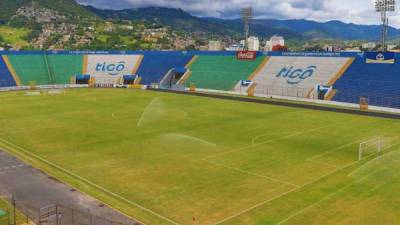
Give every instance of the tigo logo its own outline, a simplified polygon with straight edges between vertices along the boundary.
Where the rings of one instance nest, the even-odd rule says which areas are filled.
[[[107,73],[112,76],[119,75],[126,67],[126,62],[122,61],[120,62],[107,64],[106,62],[100,63],[97,64],[95,69],[97,73],[98,72],[103,72]]]
[[[297,84],[298,84],[304,80],[311,77],[314,73],[317,68],[316,66],[310,66],[305,69],[294,69],[294,67],[292,66],[290,67],[286,67],[282,68],[280,72],[278,73],[276,77],[281,78],[279,77],[285,78],[287,79],[287,83],[292,85]]]

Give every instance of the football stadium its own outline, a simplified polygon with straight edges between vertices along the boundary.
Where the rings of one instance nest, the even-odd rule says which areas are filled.
[[[76,191],[87,195],[140,224],[190,225],[283,224],[287,225],[336,224],[367,225],[399,223],[400,155],[400,55],[396,53],[370,52],[348,53],[274,52],[140,51],[17,51],[0,52],[0,149],[10,155]],[[77,224],[68,222],[75,217],[56,210],[53,223],[17,206],[18,214],[28,215],[27,223],[22,220],[17,224]],[[23,188],[30,189],[32,184],[27,182]],[[91,221],[86,224],[105,224]],[[0,169],[0,176],[8,172]]]

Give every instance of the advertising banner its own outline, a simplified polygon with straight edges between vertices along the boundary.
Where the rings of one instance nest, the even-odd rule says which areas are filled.
[[[255,60],[257,57],[257,51],[238,51],[237,54],[237,59],[240,60]]]
[[[367,53],[366,54],[366,63],[379,63],[390,64],[394,64],[395,62],[395,53],[391,52],[369,52]]]

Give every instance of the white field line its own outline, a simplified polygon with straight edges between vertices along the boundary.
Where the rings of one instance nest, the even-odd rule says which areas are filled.
[[[284,181],[274,178],[267,176],[262,175],[248,171],[240,169],[226,165],[209,161],[205,160],[202,161],[204,161],[214,165],[217,166],[223,167],[231,170],[245,174],[259,177],[272,181],[280,183],[286,185],[298,188],[300,186],[289,182]]]
[[[319,161],[313,160],[305,160],[312,163],[314,163],[319,164],[327,166],[334,168],[339,168],[341,167],[337,166],[327,163]]]
[[[329,127],[337,125],[342,123],[344,122],[339,122],[341,123],[337,123],[319,127],[308,130],[307,130],[300,132],[293,133],[282,137],[271,139],[267,141],[254,144],[236,149],[219,153],[214,155],[203,158],[202,160],[206,160],[228,154],[235,152],[241,151],[247,149],[257,146],[263,145],[269,143],[293,137],[312,132]],[[264,136],[266,135],[261,135]]]
[[[339,168],[326,174],[321,176],[302,185],[297,188],[295,188],[286,192],[282,193],[271,198],[256,204],[233,215],[226,218],[215,223],[213,225],[217,225],[225,222],[237,217],[254,209],[266,204],[270,202],[278,199],[296,191],[300,190],[321,180],[336,173],[340,171],[348,168],[358,163],[359,163],[359,161],[355,161],[355,162],[349,164],[345,166]]]
[[[366,166],[375,162],[380,159],[383,155],[381,155],[376,158],[374,158],[374,159],[367,162],[363,165],[363,167],[358,168],[350,173],[349,175],[348,173],[348,176],[352,176],[365,166]],[[385,147],[383,150],[384,151],[393,147],[400,144],[400,142],[397,142]],[[390,152],[388,152],[382,154],[387,154],[392,151],[388,151]]]
[[[354,161],[354,162],[339,168],[315,179],[308,182],[296,188],[280,194],[264,201],[254,205],[254,206],[250,207],[239,212],[233,215],[215,223],[212,225],[217,225],[225,222],[237,217],[254,209],[273,201],[285,196],[289,194],[302,189],[319,181],[340,171],[346,169],[355,165],[359,163],[361,161]],[[398,145],[400,143],[396,143],[387,147],[387,149],[389,149],[394,146]],[[354,172],[355,171],[351,172],[354,173]]]
[[[365,139],[360,139],[362,140],[357,140],[343,145],[330,150],[310,157],[306,159],[306,161],[315,160],[313,159],[319,158],[328,154],[338,151],[342,150],[342,149],[350,146],[356,144],[360,143],[360,142]]]
[[[281,225],[287,222],[297,216],[302,214],[308,210],[318,205],[336,195],[341,192],[342,192],[355,184],[360,182],[366,179],[376,173],[377,172],[370,174],[366,175],[363,177],[339,189],[333,193],[330,194],[316,202],[294,213],[288,217],[281,221],[275,224],[276,225]]]
[[[298,136],[299,135],[306,133],[311,132],[325,128],[337,125],[338,124],[342,123],[344,122],[339,122],[337,123],[331,124],[324,126],[319,127],[304,131],[300,132],[298,132],[288,135],[289,136],[280,137],[283,139],[286,137]],[[257,140],[262,137],[266,136],[269,134],[265,134],[257,136],[252,139],[252,145],[257,145],[256,140]]]
[[[76,174],[45,159],[19,146],[15,144],[1,138],[0,137],[0,141],[7,144],[19,149],[26,154],[30,155],[30,156],[35,158],[65,173],[92,186],[110,195],[142,210],[158,217],[164,220],[176,225],[180,225],[180,224],[172,220],[153,211],[138,204],[115,193],[108,190],[103,187],[92,182]],[[138,221],[141,223],[143,222]]]

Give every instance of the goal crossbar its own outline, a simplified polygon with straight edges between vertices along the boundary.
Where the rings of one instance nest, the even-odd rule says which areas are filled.
[[[361,160],[362,160],[365,155],[375,154],[379,155],[383,148],[383,142],[381,137],[377,137],[363,142],[359,144],[359,152],[358,159]]]

